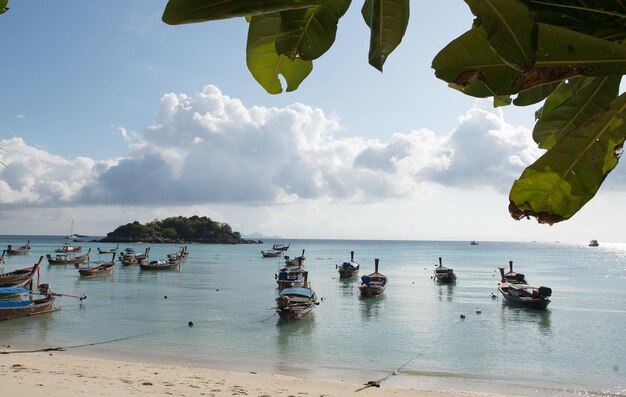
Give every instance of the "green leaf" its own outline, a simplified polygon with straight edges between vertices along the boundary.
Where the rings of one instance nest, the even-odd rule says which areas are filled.
[[[162,18],[163,22],[172,25],[194,23],[215,20],[225,19],[234,17],[251,16],[301,8],[307,8],[311,6],[327,4],[328,0],[169,0],[164,11]]]
[[[507,95],[512,95],[531,88],[579,76],[602,76],[621,75],[626,73],[626,46],[557,27],[538,23],[538,55],[534,67],[522,73],[511,68],[492,51],[487,40],[487,33],[482,26],[472,29],[450,43],[438,53],[433,62],[433,67],[437,76],[468,95],[479,97]]]
[[[560,81],[552,83],[530,88],[530,89],[520,92],[517,97],[513,100],[513,104],[517,106],[526,106],[530,105],[535,104],[545,99],[560,85]]]
[[[560,82],[556,90],[546,98],[544,104],[536,114],[536,120],[546,116],[555,109],[574,95],[579,89],[585,80],[583,77],[579,77]]]
[[[593,197],[606,177],[616,166],[621,155],[626,134],[625,114],[626,108],[626,93],[612,101],[604,112],[598,114],[562,139],[533,164],[526,169],[514,183],[509,196],[510,201],[509,208],[512,217],[516,219],[533,216],[537,218],[538,222],[552,224],[570,218]]]
[[[539,119],[535,125],[533,132],[533,139],[538,143],[541,148],[548,149],[552,147],[560,140],[576,128],[605,108],[609,103],[617,97],[618,93],[621,76],[617,77],[593,78],[586,78],[583,86],[574,94],[552,111]]]
[[[292,59],[314,60],[321,56],[331,47],[335,40],[338,21],[345,13],[349,7],[351,0],[329,0],[327,4],[323,5],[281,12],[281,22],[280,33],[276,40],[276,49],[279,54],[286,55]]]
[[[433,60],[432,65],[437,77],[449,83],[451,87],[458,89],[469,96],[484,97],[515,94],[517,90],[511,85],[521,77],[521,73],[515,70],[503,62],[499,56],[492,50],[487,39],[487,34],[484,28],[477,27],[470,30],[451,42],[439,52]]]
[[[369,64],[382,72],[383,66],[387,58],[400,43],[407,29],[409,18],[409,0],[366,0],[362,9],[362,14],[366,23],[370,28]]]
[[[305,61],[300,59],[292,60],[283,55],[277,55],[274,40],[280,28],[280,15],[277,13],[252,17],[249,28],[247,46],[247,65],[254,78],[269,94],[277,94],[283,91],[279,75],[282,75],[287,83],[286,92],[294,91],[311,71],[313,66],[311,61]]]
[[[6,6],[8,5],[8,0],[0,0],[0,14],[2,14],[8,11],[10,9]]]
[[[501,58],[505,62],[517,70],[522,71],[530,69],[535,62],[537,46],[537,26],[525,4],[517,0],[465,0],[474,14],[480,18],[481,25],[488,32],[488,40],[492,48]]]

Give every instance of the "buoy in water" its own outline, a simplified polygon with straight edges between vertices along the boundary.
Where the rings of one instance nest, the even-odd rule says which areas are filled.
[[[188,324],[189,327],[193,327],[194,323],[191,321],[189,321]]]
[[[164,299],[167,299],[169,297],[166,295],[165,294]]]
[[[461,314],[460,317],[460,319],[465,319],[465,315],[463,314]]]

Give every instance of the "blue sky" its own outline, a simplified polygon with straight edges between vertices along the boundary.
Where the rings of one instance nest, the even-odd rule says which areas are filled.
[[[624,172],[617,169],[595,199],[570,222],[549,227],[532,221],[514,222],[507,213],[508,191],[515,177],[541,153],[530,137],[536,107],[493,109],[489,101],[477,101],[453,90],[436,78],[430,64],[437,52],[471,25],[472,15],[462,0],[445,0],[414,8],[405,39],[387,61],[382,74],[367,64],[369,36],[356,1],[340,23],[336,43],[314,66],[312,73],[295,92],[270,96],[253,80],[244,63],[247,25],[243,19],[179,26],[164,25],[160,19],[166,1],[107,1],[12,2],[9,12],[0,17],[3,46],[0,109],[0,160],[7,166],[0,169],[0,234],[65,234],[73,219],[76,233],[101,235],[124,223],[180,215],[204,215],[228,223],[241,232],[300,238],[335,238],[493,240],[625,241],[615,218],[624,197],[620,187]]]

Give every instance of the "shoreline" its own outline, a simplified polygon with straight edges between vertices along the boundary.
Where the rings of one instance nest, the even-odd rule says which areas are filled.
[[[467,397],[500,397],[506,394],[482,393],[452,390],[422,390],[392,387],[371,387],[345,382],[303,378],[267,373],[226,371],[200,367],[164,364],[152,362],[132,362],[92,357],[59,351],[47,352],[19,353],[14,349],[6,349],[7,354],[0,354],[0,388],[8,395],[19,395],[25,397],[34,397],[42,395],[65,397],[82,395],[109,396],[163,395],[224,397],[229,396],[312,396],[339,397],[354,396],[357,390],[360,396]]]

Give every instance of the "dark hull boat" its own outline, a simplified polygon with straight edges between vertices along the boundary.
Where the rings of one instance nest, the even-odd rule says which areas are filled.
[[[338,266],[339,278],[350,278],[359,273],[360,265],[354,261],[354,251],[351,251],[351,257],[350,261],[343,262],[343,264]]]
[[[55,310],[53,306],[55,299],[53,296],[48,296],[44,298],[32,300],[12,301],[0,301],[0,320],[8,320],[16,318],[31,316],[38,314],[48,313]],[[23,289],[18,292],[28,292],[28,289]]]
[[[545,310],[551,301],[548,299],[552,293],[552,289],[544,286],[538,287],[532,286],[525,283],[521,283],[517,281],[513,282],[506,281],[504,270],[503,268],[499,268],[502,280],[498,286],[498,290],[501,294],[507,303],[515,306],[532,309]]]
[[[261,251],[262,255],[262,257],[266,258],[269,257],[279,257],[283,255],[283,251]]]
[[[315,306],[319,304],[316,294],[310,287],[306,280],[307,278],[307,272],[304,272],[304,287],[283,289],[280,294],[276,299],[276,311],[281,319],[286,320],[290,320],[301,319],[312,311]]]
[[[286,251],[289,249],[290,245],[290,242],[288,245],[280,244],[273,244],[272,249],[275,251]]]
[[[303,248],[301,256],[290,258],[289,256],[285,256],[285,262],[287,266],[300,266],[304,263],[305,259],[304,252],[305,254],[305,250]]]
[[[94,277],[92,276],[111,274],[115,267],[115,258],[116,254],[114,252],[111,261],[103,263],[97,264],[85,264],[84,266],[80,266],[78,269],[80,276],[85,277]]]
[[[119,244],[117,244],[115,248],[111,249],[104,249],[98,248],[98,254],[108,254],[117,253],[117,252],[119,248]]]
[[[30,252],[31,248],[29,244],[30,244],[30,240],[28,240],[27,244],[23,246],[15,248],[14,249],[12,245],[8,245],[6,250],[5,250],[7,255],[28,255]]]
[[[88,261],[89,260],[89,256],[91,249],[89,249],[87,253],[83,255],[78,256],[71,254],[58,254],[54,257],[49,254],[46,255],[49,265],[62,265],[73,264],[77,266]]]
[[[456,281],[456,276],[453,269],[447,268],[442,265],[442,259],[443,258],[439,257],[439,266],[436,267],[434,271],[434,279],[441,283],[452,283]]]
[[[504,268],[500,268],[501,277],[501,281],[510,283],[515,284],[527,284],[525,279],[525,275],[521,273],[517,273],[513,271],[513,262],[509,260],[509,272],[504,273]]]
[[[361,277],[361,282],[359,285],[360,294],[363,296],[376,296],[381,295],[384,291],[386,287],[387,283],[387,277],[383,275],[378,272],[379,263],[379,259],[375,259],[375,272]]]
[[[286,267],[279,270],[275,277],[279,289],[289,288],[294,287],[303,287],[305,283],[305,271],[300,267],[294,268]]]

